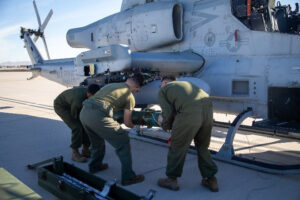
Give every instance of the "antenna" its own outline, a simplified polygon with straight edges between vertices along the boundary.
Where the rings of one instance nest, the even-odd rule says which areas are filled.
[[[38,23],[39,27],[38,31],[35,32],[34,35],[35,33],[35,38],[32,40],[35,42],[37,41],[39,37],[41,37],[43,41],[47,55],[48,59],[50,59],[50,57],[46,41],[44,33],[44,31],[50,19],[53,14],[53,10],[51,9],[48,14],[43,23],[44,24],[41,24],[41,20],[39,14],[35,1],[36,0],[33,0],[33,4],[34,8]]]

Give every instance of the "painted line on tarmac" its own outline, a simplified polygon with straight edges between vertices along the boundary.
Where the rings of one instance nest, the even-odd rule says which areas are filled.
[[[15,103],[23,105],[35,107],[49,110],[54,110],[53,107],[54,106],[51,106],[43,104],[39,104],[32,102],[26,101],[15,99],[8,98],[4,97],[0,97],[0,101],[9,102]]]

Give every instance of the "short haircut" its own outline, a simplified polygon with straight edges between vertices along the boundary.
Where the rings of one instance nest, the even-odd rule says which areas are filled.
[[[129,78],[131,79],[140,87],[142,87],[144,84],[144,76],[140,73],[135,73],[137,74],[133,74],[135,75]]]
[[[93,95],[100,89],[100,86],[96,84],[90,84],[87,89],[87,92]]]
[[[167,75],[169,76],[163,76],[161,80],[161,81],[168,80],[172,81],[176,81],[176,77],[172,75]]]

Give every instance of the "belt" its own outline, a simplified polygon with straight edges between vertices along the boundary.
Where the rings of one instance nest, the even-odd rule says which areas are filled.
[[[112,107],[108,105],[103,102],[98,102],[94,100],[88,99],[83,102],[83,105],[93,109],[95,109],[99,110],[105,114],[109,117],[113,117],[113,109]]]
[[[197,111],[196,107],[203,107],[208,108],[212,107],[212,102],[210,98],[202,98],[201,100],[194,102],[190,102],[186,103],[184,107],[183,107],[181,111],[177,111],[176,110],[177,114],[182,113],[192,113]]]

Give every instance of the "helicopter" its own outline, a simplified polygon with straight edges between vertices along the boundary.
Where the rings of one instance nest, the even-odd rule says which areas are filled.
[[[238,115],[229,128],[225,142],[217,155],[219,159],[230,161],[234,156],[233,142],[236,131],[244,120],[249,117],[261,118],[266,120],[256,126],[268,126],[276,124],[300,124],[300,108],[298,104],[300,97],[300,25],[299,4],[294,11],[274,0],[134,0],[123,0],[120,12],[104,18],[83,27],[70,29],[66,35],[67,43],[74,48],[86,48],[90,50],[82,52],[74,58],[56,59],[50,59],[44,33],[46,27],[53,13],[52,9],[42,24],[35,1],[33,3],[39,26],[38,30],[28,29],[21,26],[21,35],[32,63],[28,70],[33,72],[32,78],[40,76],[67,86],[87,85],[92,83],[96,83],[102,86],[113,82],[123,82],[134,73],[140,72],[146,76],[146,84],[135,96],[138,105],[156,104],[161,76],[172,74],[177,76],[179,80],[190,81],[209,93],[213,101],[214,112],[226,113]],[[40,36],[43,40],[49,60],[44,60],[34,43]],[[31,35],[36,36],[32,41]]]

